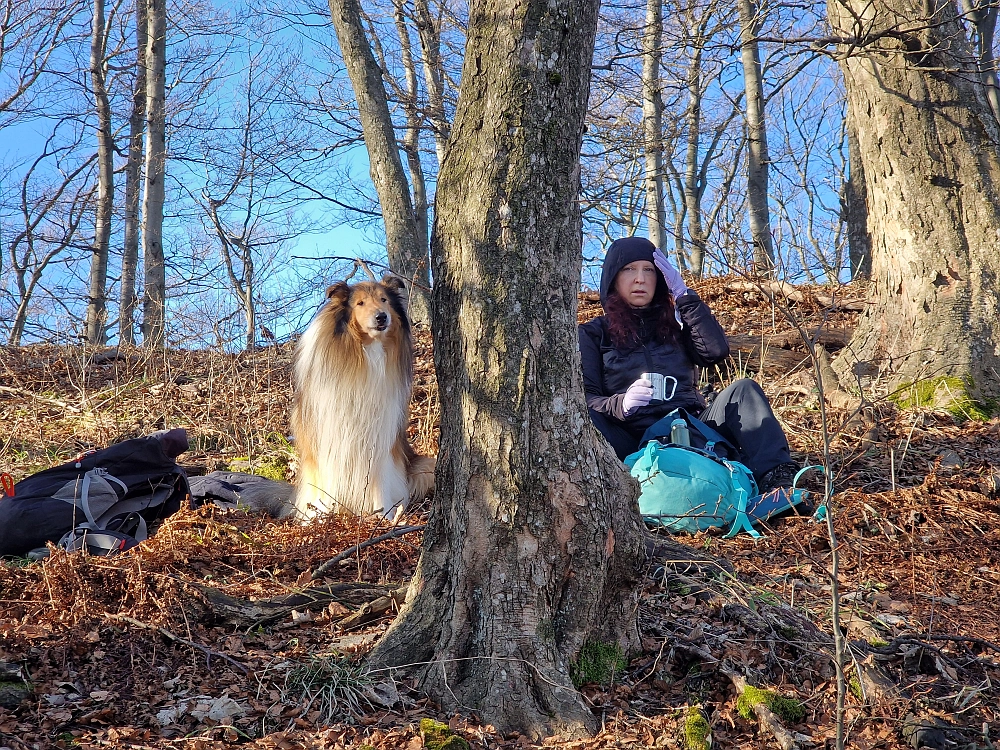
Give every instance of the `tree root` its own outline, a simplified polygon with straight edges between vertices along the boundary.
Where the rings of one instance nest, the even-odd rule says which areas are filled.
[[[351,628],[359,627],[389,612],[395,604],[404,601],[406,586],[399,587],[362,583],[341,583],[320,587],[303,589],[274,599],[253,601],[232,597],[214,588],[194,583],[190,583],[202,596],[204,601],[216,619],[243,629],[249,629],[281,620],[289,616],[293,610],[320,611],[334,602],[353,608],[360,608],[345,618]]]

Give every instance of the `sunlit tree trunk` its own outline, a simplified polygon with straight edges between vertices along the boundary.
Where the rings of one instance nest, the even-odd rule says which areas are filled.
[[[369,157],[370,174],[378,196],[384,223],[389,264],[392,271],[406,280],[409,288],[409,314],[415,322],[429,322],[430,310],[426,289],[430,285],[425,241],[421,241],[415,218],[409,183],[404,172],[382,78],[382,72],[365,34],[358,0],[329,0],[329,6],[341,53],[355,93],[360,121]]]
[[[634,485],[591,424],[583,397],[576,327],[577,297],[581,266],[580,153],[598,9],[597,0],[475,0],[470,7],[465,69],[448,151],[439,179],[432,241],[435,361],[442,397],[441,440],[436,489],[422,554],[404,609],[374,653],[375,664],[419,665],[420,684],[449,711],[474,711],[482,722],[535,737],[557,733],[584,734],[596,728],[594,714],[571,684],[570,667],[587,640],[620,643],[626,650],[636,644],[636,586],[643,546]]]
[[[645,25],[643,33],[643,82],[642,89],[646,200],[645,210],[649,240],[658,248],[666,249],[666,236],[664,200],[662,141],[662,111],[663,107],[660,90],[660,71],[662,28],[662,0],[647,0]]]
[[[431,16],[428,0],[414,0],[415,18],[423,55],[425,83],[428,95],[428,116],[434,128],[435,144],[438,166],[443,162],[450,133],[450,125],[445,111],[443,74],[440,50],[440,27],[438,21]]]
[[[994,115],[1000,124],[1000,88],[998,84],[994,51],[994,42],[998,13],[998,6],[996,0],[962,0],[962,7],[967,19],[971,22],[975,31],[975,44],[978,72],[985,89],[986,96]]]
[[[91,252],[91,261],[89,277],[89,291],[84,324],[84,339],[91,345],[103,345],[106,340],[108,255],[114,199],[114,146],[111,130],[111,111],[106,84],[105,50],[106,42],[105,13],[104,0],[94,0],[93,11],[90,62],[90,79],[95,101],[97,121],[98,185],[96,202],[95,231]]]
[[[842,218],[847,228],[848,250],[850,262],[851,278],[869,278],[871,273],[871,239],[868,232],[868,225],[866,187],[864,167],[859,148],[856,126],[849,113],[845,124],[848,147],[848,158],[849,176],[844,185],[844,193],[842,205]]]
[[[740,20],[741,55],[746,96],[747,172],[747,191],[753,262],[757,273],[772,274],[775,264],[768,201],[769,159],[765,118],[762,74],[757,36],[760,23],[758,5],[752,0],[738,0]]]
[[[138,303],[136,291],[136,282],[138,267],[140,230],[139,221],[139,209],[141,193],[141,172],[143,153],[143,141],[146,104],[146,80],[147,13],[145,0],[137,0],[135,7],[136,37],[136,61],[132,103],[129,124],[129,143],[125,174],[125,199],[122,271],[120,287],[119,340],[122,345],[135,345],[135,314]]]
[[[1000,234],[1000,157],[996,122],[980,84],[961,72],[961,63],[971,59],[967,38],[951,1],[936,0],[828,0],[828,12],[833,29],[851,43],[842,44],[842,68],[851,118],[855,119],[867,187],[868,223],[872,244],[872,279],[870,299],[846,354],[836,361],[841,379],[850,381],[866,361],[880,364],[890,383],[901,384],[946,375],[965,379],[970,393],[987,399],[1000,395],[1000,255],[997,251]]]
[[[151,348],[162,348],[165,341],[166,278],[162,228],[165,192],[165,78],[166,56],[166,13],[165,0],[147,0],[148,4],[146,61],[148,65],[146,94],[145,185],[142,213],[144,264],[143,331],[145,345]]]

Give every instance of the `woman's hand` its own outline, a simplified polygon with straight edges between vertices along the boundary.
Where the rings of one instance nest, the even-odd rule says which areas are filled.
[[[669,290],[674,299],[676,299],[688,291],[688,289],[680,273],[670,262],[662,251],[658,248],[653,251],[653,260],[655,265],[661,272],[667,284]]]
[[[625,416],[628,416],[639,408],[648,405],[652,398],[653,394],[652,383],[647,379],[643,378],[639,378],[630,385],[625,394],[622,402]]]

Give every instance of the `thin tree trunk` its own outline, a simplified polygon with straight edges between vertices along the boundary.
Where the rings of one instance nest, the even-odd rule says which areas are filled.
[[[107,318],[107,289],[108,259],[114,196],[114,146],[111,130],[111,112],[106,85],[105,66],[105,40],[106,36],[104,0],[94,0],[93,11],[90,64],[90,75],[97,115],[98,167],[98,185],[94,236],[89,277],[89,292],[84,325],[84,337],[89,344],[99,346],[105,344],[105,326]]]
[[[136,290],[139,250],[139,208],[141,193],[141,173],[146,102],[146,80],[147,11],[145,0],[136,0],[135,12],[136,32],[136,67],[129,127],[129,144],[125,175],[125,199],[124,230],[119,319],[119,342],[124,345],[135,345],[135,314],[138,303]]]
[[[776,264],[772,239],[768,201],[769,158],[764,110],[765,103],[759,49],[757,38],[760,23],[758,15],[759,9],[754,0],[738,0],[741,29],[741,54],[746,96],[746,107],[747,137],[749,221],[755,270],[760,274],[772,275]]]
[[[162,231],[165,189],[165,77],[166,55],[166,13],[165,0],[148,0],[148,31],[146,57],[148,66],[145,152],[145,190],[143,202],[143,242],[145,274],[143,308],[143,322],[144,344],[151,348],[163,348],[165,341],[165,314],[166,292],[165,263],[162,241]]]
[[[989,400],[1000,394],[1000,294],[995,281],[1000,271],[997,241],[1000,234],[1000,159],[997,123],[979,84],[960,72],[960,64],[971,59],[967,38],[951,1],[934,0],[828,0],[828,10],[832,29],[848,38],[856,33],[855,19],[865,18],[870,46],[859,49],[843,46],[848,55],[841,62],[850,113],[857,124],[858,144],[867,184],[869,233],[872,240],[872,280],[869,303],[847,351],[834,362],[842,382],[851,382],[867,361],[879,363],[895,385],[947,375],[963,379],[971,395]]]
[[[385,228],[387,249],[390,268],[412,285],[409,297],[409,315],[416,322],[428,322],[430,318],[429,300],[425,290],[429,285],[429,271],[422,247],[426,248],[426,240],[422,244],[417,228],[409,186],[402,164],[382,80],[382,73],[364,31],[358,0],[329,0],[331,15],[343,59],[351,80],[358,106],[359,116],[369,157],[371,179],[378,195]]]
[[[414,220],[416,224],[418,238],[422,243],[421,254],[429,269],[429,248],[428,201],[423,169],[420,157],[420,133],[421,129],[420,114],[418,110],[418,78],[412,55],[408,28],[401,0],[396,0],[394,18],[401,45],[401,60],[404,69],[406,92],[404,103],[407,125],[403,141],[403,145],[412,184]]]
[[[431,16],[427,0],[414,0],[415,18],[423,54],[425,83],[427,87],[428,101],[428,116],[434,128],[435,147],[439,166],[443,163],[450,132],[450,124],[447,119],[444,103],[444,91],[442,65],[440,53],[440,30],[438,22]]]
[[[647,0],[646,19],[643,35],[643,72],[642,83],[646,202],[646,217],[649,240],[658,248],[666,249],[666,221],[663,196],[662,117],[662,100],[660,94],[660,73],[662,26],[662,0]]]
[[[998,7],[995,0],[962,0],[963,9],[976,31],[976,48],[977,66],[980,78],[985,88],[986,97],[994,114],[1000,125],[1000,88],[998,84],[993,47],[998,15]]]
[[[701,198],[703,189],[700,178],[699,162],[700,152],[701,106],[702,97],[701,84],[701,72],[702,50],[699,44],[695,49],[688,71],[687,86],[689,102],[686,114],[687,136],[683,192],[690,244],[689,256],[693,275],[700,279],[704,271],[706,240],[702,224]]]
[[[470,6],[465,71],[446,161],[440,173],[432,238],[435,360],[442,393],[441,445],[435,496],[421,558],[402,613],[372,655],[382,665],[428,664],[419,670],[422,687],[449,711],[474,711],[483,723],[537,737],[556,733],[583,734],[595,728],[595,717],[571,683],[570,670],[583,645],[590,640],[622,644],[626,651],[636,644],[636,587],[643,546],[634,485],[591,424],[582,391],[576,327],[577,292],[582,258],[579,161],[598,8],[597,0],[477,0]]]

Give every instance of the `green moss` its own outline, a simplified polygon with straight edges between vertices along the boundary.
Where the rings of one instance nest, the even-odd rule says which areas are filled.
[[[970,394],[973,388],[973,381],[952,376],[915,381],[901,385],[889,398],[901,409],[918,408],[943,408],[959,422],[968,420],[981,421],[988,421],[996,409],[996,404],[977,402]]]
[[[806,714],[804,707],[798,700],[785,697],[773,691],[747,685],[737,700],[737,711],[745,719],[752,719],[754,715],[754,707],[763,704],[782,720],[794,723],[802,721]]]
[[[288,459],[284,457],[277,457],[264,462],[258,463],[254,468],[253,472],[259,476],[278,481],[287,481],[288,463]]]
[[[852,675],[848,681],[848,690],[857,700],[862,701],[864,700],[863,690],[859,680],[856,676]]]
[[[584,685],[593,683],[606,686],[612,683],[616,675],[620,675],[627,665],[621,646],[618,644],[589,641],[582,647],[577,660],[571,666],[571,678],[575,687],[579,688]]]
[[[683,727],[684,737],[684,745],[687,750],[711,750],[711,728],[706,718],[699,708],[691,706],[686,714]]]
[[[420,722],[420,734],[423,741],[423,746],[428,750],[470,750],[470,744],[463,738],[455,734],[449,729],[448,725],[430,718],[423,718]]]

